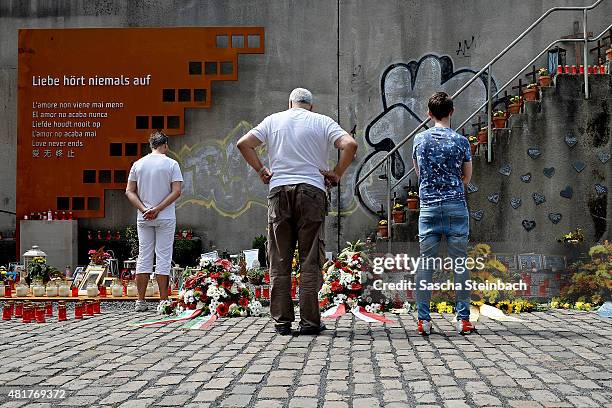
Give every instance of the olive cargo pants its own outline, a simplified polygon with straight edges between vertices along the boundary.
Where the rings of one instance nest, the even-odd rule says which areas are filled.
[[[292,262],[296,244],[298,244],[300,268],[299,302],[300,306],[300,326],[306,328],[318,328],[321,321],[319,307],[318,296],[323,280],[321,270],[325,260],[324,245],[324,225],[327,208],[327,199],[325,191],[308,184],[278,186],[271,189],[268,198],[268,245],[271,285],[270,312],[277,325],[290,325],[295,319],[291,295],[291,276]]]

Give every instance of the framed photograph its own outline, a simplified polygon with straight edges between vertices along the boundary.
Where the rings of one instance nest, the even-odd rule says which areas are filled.
[[[553,272],[565,270],[566,264],[565,257],[560,255],[548,255],[544,257],[544,269],[549,269],[553,271]]]
[[[72,286],[77,287],[79,287],[80,284],[83,279],[85,274],[83,266],[77,266],[73,272],[72,277],[73,278],[72,282]]]
[[[201,254],[201,259],[204,260],[208,260],[215,261],[220,258],[217,250]]]
[[[85,271],[85,275],[78,287],[79,289],[79,295],[87,295],[87,286],[91,283],[95,285],[100,285],[103,279],[106,275],[106,271],[107,269],[105,265],[89,265]]]
[[[251,269],[253,267],[253,263],[257,260],[258,260],[259,249],[251,249],[247,250],[243,250],[244,255],[247,269]]]
[[[509,269],[507,270],[517,270],[518,268],[517,262],[517,258],[515,254],[500,253],[498,254],[494,254],[495,259],[502,263],[503,264]]]
[[[543,269],[543,262],[541,254],[530,253],[530,254],[518,254],[519,265],[519,269],[523,270],[526,269],[531,270],[536,269],[534,270],[539,270]]]
[[[104,277],[102,282],[102,286],[104,286],[108,288],[110,288],[114,282],[115,278],[113,277]]]

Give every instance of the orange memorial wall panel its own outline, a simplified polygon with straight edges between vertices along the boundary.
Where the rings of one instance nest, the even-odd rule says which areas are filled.
[[[104,217],[104,191],[108,189],[124,189],[131,164],[148,152],[148,135],[155,129],[162,129],[170,136],[183,134],[185,108],[210,108],[212,101],[211,82],[238,79],[237,54],[262,54],[264,50],[264,29],[260,27],[226,27],[182,28],[23,29],[19,31],[18,66],[18,137],[17,160],[17,218],[39,211],[71,211],[79,218]]]

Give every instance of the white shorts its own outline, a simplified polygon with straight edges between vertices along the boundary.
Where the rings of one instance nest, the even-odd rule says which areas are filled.
[[[149,274],[153,272],[154,256],[155,254],[155,275],[170,275],[172,257],[176,223],[176,219],[156,219],[152,220],[137,220],[137,229],[139,241],[139,253],[137,261],[136,272],[138,274],[144,273]]]

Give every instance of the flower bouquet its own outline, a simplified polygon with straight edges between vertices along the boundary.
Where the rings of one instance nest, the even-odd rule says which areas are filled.
[[[103,265],[105,264],[107,260],[111,258],[111,255],[107,252],[104,251],[104,247],[102,247],[97,250],[92,249],[88,251],[91,266],[92,265]]]
[[[343,249],[335,260],[327,262],[323,268],[323,276],[324,282],[319,293],[319,300],[323,319],[334,319],[341,316],[347,312],[347,308],[357,317],[368,322],[376,321],[383,322],[391,322],[376,313],[378,309],[364,301],[362,280],[370,264],[369,259],[362,251],[364,246],[359,240],[353,244],[349,242],[347,247]]]

